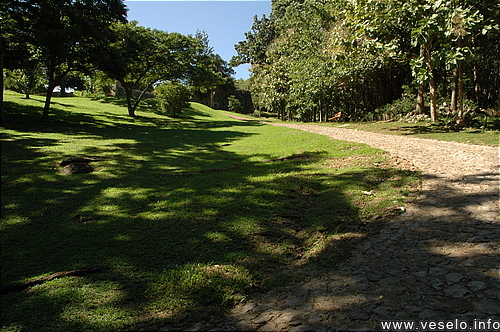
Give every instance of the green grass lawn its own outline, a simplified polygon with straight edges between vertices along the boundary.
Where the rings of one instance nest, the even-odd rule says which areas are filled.
[[[335,125],[345,128],[361,130],[386,134],[399,135],[429,139],[433,139],[447,141],[480,145],[495,146],[499,146],[500,140],[499,130],[484,130],[471,128],[467,128],[459,131],[455,131],[446,129],[441,126],[425,122],[412,123],[396,122],[367,122],[365,123],[348,123]]]
[[[54,98],[50,124],[40,123],[43,98],[35,96],[29,101],[12,92],[7,92],[5,106],[6,125],[1,130],[2,205],[1,210],[1,287],[37,279],[58,272],[97,266],[101,270],[81,276],[67,276],[51,280],[24,290],[1,295],[1,331],[108,331],[142,329],[183,329],[193,322],[221,313],[245,298],[245,294],[296,281],[307,271],[333,268],[336,261],[347,258],[348,246],[371,233],[405,201],[417,185],[419,177],[415,172],[391,168],[387,153],[363,145],[331,140],[324,136],[252,122],[232,119],[223,113],[193,102],[191,110],[176,119],[141,108],[136,119],[126,116],[126,108],[117,100],[92,100],[80,97]],[[95,173],[66,176],[58,173],[58,163],[71,156],[98,157],[103,160],[92,163]],[[376,222],[366,222],[376,215],[383,216]]]
[[[440,140],[471,144],[500,147],[500,132],[498,128],[500,122],[500,118],[489,118],[488,123],[488,127],[486,130],[474,128],[467,128],[457,131],[446,128],[439,124],[434,124],[427,122],[410,123],[402,122],[388,122],[380,121],[352,123],[306,123],[306,124],[327,126],[340,127],[350,129],[355,129],[364,131],[395,135],[400,135],[419,138]],[[258,119],[262,121],[277,122],[282,122],[275,118],[258,118],[248,115],[240,115],[252,119]]]

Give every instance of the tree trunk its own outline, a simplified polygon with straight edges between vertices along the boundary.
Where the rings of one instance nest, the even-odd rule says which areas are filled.
[[[124,88],[126,95],[127,103],[128,115],[132,117],[135,117],[135,110],[132,100],[133,89],[128,89],[124,87]]]
[[[420,84],[418,89],[416,107],[416,113],[419,114],[423,114],[424,112],[424,102],[425,86],[424,84]]]
[[[66,82],[64,78],[64,77],[60,80],[59,84],[60,88],[60,92],[59,95],[60,97],[64,97],[68,96],[66,94]]]
[[[427,62],[428,70],[429,82],[430,104],[430,113],[431,121],[433,122],[437,121],[437,95],[433,64],[431,56],[431,46],[427,43],[424,48],[425,56]]]
[[[457,109],[457,105],[458,85],[458,77],[459,75],[458,70],[459,72],[458,66],[456,67],[453,73],[452,93],[451,94],[450,110],[454,113]]]
[[[285,111],[286,107],[285,102],[284,100],[281,100],[280,105],[281,103],[280,108],[279,113],[280,111],[280,117],[282,121],[285,121]]]
[[[474,87],[475,97],[474,99],[477,104],[480,105],[483,99],[482,98],[481,93],[482,95],[482,90],[480,85],[478,81],[478,70],[477,65],[474,65],[473,69]]]
[[[430,111],[431,121],[435,122],[436,120],[437,122],[437,100],[436,85],[435,80],[433,75],[431,74],[429,81],[430,97]]]
[[[49,68],[48,79],[49,82],[45,100],[44,108],[42,117],[42,121],[43,123],[47,123],[50,109],[51,100],[53,93],[53,91],[56,85],[56,81],[54,77],[55,73],[54,74],[55,69],[53,68]]]
[[[128,113],[129,116],[134,117],[135,117],[135,108],[133,102],[133,93],[134,89],[123,81],[119,81],[125,93],[126,97]]]
[[[318,101],[319,115],[319,122],[323,122],[324,115],[324,111],[323,109],[321,100]]]
[[[464,113],[464,108],[463,101],[464,97],[463,88],[463,61],[460,60],[458,63],[458,68],[457,66],[458,74],[458,118],[463,121]]]
[[[34,73],[30,73],[26,72],[25,74],[27,82],[23,90],[23,92],[25,95],[25,99],[30,99],[31,87],[35,85],[35,84],[31,82],[35,79],[33,78],[34,74]],[[29,74],[33,74],[31,75]]]
[[[50,109],[51,100],[55,86],[56,86],[54,82],[50,83],[49,84],[48,89],[46,95],[46,96],[43,113],[42,117],[42,121],[43,123],[47,123]]]
[[[142,90],[138,98],[134,104],[133,107],[133,111],[135,117],[135,111],[137,108],[144,95],[150,86],[149,84],[147,87]],[[133,95],[133,90],[132,93]]]
[[[53,95],[53,91],[57,84],[69,73],[69,69],[60,75],[55,77],[55,68],[49,68],[49,72],[48,77],[49,81],[48,88],[45,101],[43,114],[42,117],[42,121],[43,123],[47,123],[50,109],[51,99]]]
[[[499,112],[500,112],[500,90],[499,88],[498,93],[497,100],[496,111]]]

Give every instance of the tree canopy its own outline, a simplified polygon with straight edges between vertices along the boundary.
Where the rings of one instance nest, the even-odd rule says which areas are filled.
[[[128,23],[115,23],[112,27],[115,34],[112,42],[108,44],[99,61],[99,68],[110,77],[119,81],[126,92],[129,116],[135,116],[135,111],[143,95],[148,89],[152,89],[154,84],[161,81],[187,79],[191,68],[194,64],[194,55],[199,45],[199,40],[190,36],[185,36],[179,33],[169,33],[164,31],[138,26],[136,21]],[[134,101],[133,90],[141,90],[140,94]]]
[[[156,84],[169,81],[177,81],[189,84],[201,90],[212,89],[229,81],[232,70],[221,57],[213,53],[213,49],[208,46],[208,35],[199,31],[196,36],[186,35],[142,27],[136,22],[127,23],[126,8],[122,0],[9,0],[0,7],[2,14],[0,22],[2,28],[0,37],[2,73],[4,67],[13,70],[21,70],[13,72],[19,80],[18,84],[28,84],[34,73],[43,73],[47,86],[46,100],[43,115],[43,121],[47,122],[54,88],[58,85],[64,86],[66,76],[72,72],[83,72],[95,78],[97,71],[102,71],[110,78],[118,81],[125,91],[127,98],[128,114],[135,117],[135,111],[145,92],[153,89]]]
[[[273,0],[271,15],[255,18],[251,31],[246,34],[246,39],[235,46],[238,55],[232,59],[233,64],[250,63],[252,67],[252,90],[256,104],[279,114],[282,119],[324,121],[335,112],[342,109],[345,119],[359,120],[379,115],[382,106],[406,94],[414,95],[416,112],[423,112],[425,94],[429,96],[429,115],[436,121],[438,100],[446,100],[453,110],[459,109],[459,117],[463,115],[464,95],[479,106],[487,108],[499,103],[500,72],[499,67],[500,52],[498,44],[492,42],[499,39],[500,6],[483,1],[459,0],[396,0],[374,1]]]
[[[48,86],[43,116],[43,122],[48,120],[51,99],[54,87],[71,71],[76,70],[84,71],[88,69],[88,65],[94,63],[95,57],[106,43],[110,34],[110,25],[114,22],[126,22],[126,10],[123,0],[8,0],[4,14],[8,21],[7,32],[2,34],[2,45],[8,50],[2,53],[7,57],[6,62],[10,68],[26,68],[26,63],[35,62],[45,68]],[[22,50],[21,56],[13,50]]]

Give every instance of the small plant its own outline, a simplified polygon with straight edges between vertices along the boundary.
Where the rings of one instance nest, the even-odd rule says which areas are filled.
[[[155,93],[155,97],[159,106],[160,106],[162,112],[172,112],[175,117],[185,109],[189,107],[189,102],[191,98],[191,91],[189,87],[181,83],[177,82],[168,82],[160,85],[156,87]]]

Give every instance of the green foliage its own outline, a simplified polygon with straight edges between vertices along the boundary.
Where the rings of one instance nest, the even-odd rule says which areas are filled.
[[[415,110],[415,99],[413,95],[404,94],[402,97],[396,100],[381,107],[375,115],[376,118],[370,119],[368,120],[383,120],[394,119],[408,114]]]
[[[189,102],[192,96],[191,89],[187,86],[181,83],[173,81],[175,82],[166,82],[161,84],[156,87],[155,92],[155,96],[157,103],[160,107],[163,112],[171,112],[175,117],[179,114],[185,109],[189,108]]]
[[[125,21],[126,15],[125,6],[121,0],[77,1],[68,0],[54,1],[38,1],[34,0],[20,1],[8,0],[7,11],[8,22],[14,22],[8,26],[12,32],[6,42],[7,49],[21,49],[22,53],[6,52],[6,61],[12,69],[26,68],[27,63],[36,63],[40,67],[44,67],[48,86],[42,121],[46,122],[48,118],[53,88],[71,71],[76,70],[85,71],[100,56],[105,49],[110,35],[110,26],[112,22]]]
[[[108,76],[119,81],[124,89],[127,96],[128,114],[135,117],[135,111],[146,91],[150,90],[159,82],[181,80],[203,93],[215,88],[219,85],[231,82],[230,76],[233,71],[219,55],[213,54],[213,50],[208,44],[208,36],[204,33],[199,31],[194,37],[190,35],[186,36],[179,33],[172,33],[138,26],[136,21],[125,24],[116,24],[112,27],[116,38],[109,46],[104,56],[100,59],[99,68],[105,72]],[[134,97],[134,90],[140,91],[138,97]],[[177,106],[175,112],[181,111]]]
[[[132,117],[146,91],[151,91],[157,82],[173,80],[183,80],[203,92],[214,89],[219,85],[232,83],[232,68],[208,46],[208,35],[200,31],[193,37],[138,26],[137,22],[126,23],[126,9],[123,0],[78,1],[67,0],[55,1],[43,1],[31,0],[23,1],[9,0],[5,12],[2,6],[2,54],[5,58],[5,66],[10,69],[22,69],[25,73],[34,68],[43,68],[48,86],[43,118],[47,122],[53,88],[59,84],[78,84],[79,89],[84,81],[74,81],[77,76],[67,77],[70,72],[79,71],[84,72],[90,76],[90,92],[109,94],[111,85],[102,79],[95,79],[95,70],[96,66],[110,78],[119,81],[127,97],[128,114]]]
[[[207,33],[203,31],[197,31],[195,38],[200,42],[193,56],[196,64],[197,65],[190,68],[188,76],[188,84],[203,94],[209,93],[214,90],[219,86],[233,83],[233,78],[230,76],[235,73],[228,63],[221,58],[220,55],[213,53],[213,48],[209,46],[209,38]]]
[[[252,26],[252,31],[245,33],[246,41],[241,41],[234,47],[238,53],[238,55],[232,58],[230,64],[233,66],[237,66],[245,63],[260,64],[264,64],[267,62],[266,53],[267,49],[276,37],[276,33],[274,25],[275,22],[273,18],[267,18],[264,14],[260,20],[256,15],[254,18],[254,22]]]
[[[241,102],[235,95],[232,95],[228,97],[228,107],[230,111],[234,112],[239,113],[243,110],[243,106]]]
[[[431,111],[437,111],[438,91],[450,95],[452,90],[458,95],[459,102],[464,99],[462,91],[484,108],[495,106],[500,81],[497,68],[500,51],[498,44],[491,41],[499,38],[498,18],[500,14],[499,6],[490,6],[484,1],[469,1],[435,0],[345,1],[326,2],[317,0],[277,0],[272,3],[271,19],[255,20],[252,31],[235,47],[239,54],[235,61],[245,61],[252,64],[251,88],[256,105],[279,114],[280,119],[314,121],[324,121],[334,113],[342,110],[345,119],[358,120],[372,116],[384,105],[400,98],[404,92],[403,85],[423,86],[429,84]],[[456,72],[456,85],[451,83]],[[476,63],[486,63],[477,67]]]
[[[100,59],[99,66],[108,76],[119,81],[124,89],[127,97],[128,114],[135,117],[135,111],[141,100],[144,93],[153,87],[157,82],[170,80],[185,79],[189,77],[190,70],[195,64],[194,54],[199,46],[200,41],[195,38],[177,33],[172,33],[138,26],[136,21],[125,24],[118,23],[113,25],[113,29],[115,36],[114,42],[110,44],[106,52]],[[134,90],[141,91],[138,98],[134,98]]]
[[[13,90],[25,94],[26,98],[29,98],[30,94],[38,92],[43,91],[44,76],[43,76],[41,68],[36,67],[34,68],[30,68],[11,70],[5,70],[5,88]]]
[[[250,88],[250,79],[242,80],[244,79],[239,79],[235,81],[235,84],[238,89],[245,90],[249,90]]]
[[[92,72],[86,76],[87,84],[86,88],[89,94],[97,96],[110,96],[115,87],[116,80],[110,79],[104,72],[96,70]]]
[[[86,89],[87,88],[86,83],[86,79],[84,75],[80,73],[76,72],[72,72],[67,75],[64,79],[65,86],[68,87],[75,88],[73,89],[82,91]]]

